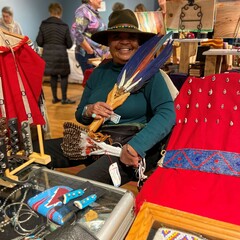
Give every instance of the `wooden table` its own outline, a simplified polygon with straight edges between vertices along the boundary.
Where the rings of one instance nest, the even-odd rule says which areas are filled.
[[[194,63],[196,57],[198,45],[199,42],[207,41],[209,39],[197,39],[193,38],[195,39],[176,39],[173,41],[180,42],[180,55],[179,68],[179,72],[184,73],[188,73],[189,65],[190,63]]]
[[[223,57],[223,56],[232,55],[236,55],[240,56],[240,51],[237,49],[211,49],[202,53],[204,54],[202,55],[206,55],[205,67],[204,72],[204,76],[205,76],[221,72],[221,68]]]

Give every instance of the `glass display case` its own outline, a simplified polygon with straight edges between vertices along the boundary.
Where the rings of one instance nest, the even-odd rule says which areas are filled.
[[[89,182],[93,185],[97,192],[102,192],[101,196],[93,203],[87,207],[78,211],[74,211],[74,217],[68,221],[76,222],[85,227],[94,235],[99,239],[105,240],[120,239],[124,239],[134,219],[134,196],[130,191],[123,189],[77,177],[72,175],[62,173],[45,168],[33,167],[23,174],[22,180],[22,184],[17,184],[14,188],[10,189],[5,187],[0,187],[0,239],[23,239],[28,236],[36,236],[40,231],[39,237],[50,234],[54,230],[61,226],[56,224],[40,214],[36,213],[32,213],[32,209],[28,206],[27,201],[34,196],[42,192],[55,186],[66,186],[72,189],[79,189],[83,183]],[[87,220],[86,215],[91,210],[97,214],[94,218]],[[14,215],[16,216],[14,221]]]

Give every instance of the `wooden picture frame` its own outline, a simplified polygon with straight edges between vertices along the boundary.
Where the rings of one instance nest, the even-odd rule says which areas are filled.
[[[154,204],[148,202],[144,202],[125,240],[143,240],[150,239],[149,235],[152,229],[157,229],[160,227],[166,227],[176,229],[180,231],[195,235],[201,237],[208,239],[217,239],[240,240],[240,226],[216,220],[185,212],[178,210]]]

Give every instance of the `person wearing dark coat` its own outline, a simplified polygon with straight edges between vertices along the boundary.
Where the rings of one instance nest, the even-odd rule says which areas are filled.
[[[67,49],[71,48],[73,44],[70,33],[69,26],[61,20],[62,13],[63,11],[62,6],[58,3],[51,3],[48,8],[50,15],[50,17],[43,21],[40,26],[38,34],[36,40],[38,46],[43,48],[42,58],[46,61],[45,73],[44,71],[45,76],[51,76],[50,82],[53,98],[51,103],[57,103],[61,101],[62,105],[63,104],[74,104],[75,101],[68,99],[67,96],[68,76],[70,73],[70,66],[68,56]],[[61,81],[61,85],[62,99],[60,100],[57,96],[57,86],[59,77]]]

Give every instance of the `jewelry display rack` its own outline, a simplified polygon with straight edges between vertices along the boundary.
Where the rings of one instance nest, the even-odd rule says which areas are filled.
[[[20,158],[22,157],[26,161],[20,165],[12,170],[9,166],[8,159],[11,155],[12,150],[6,151],[0,149],[0,161],[5,161],[6,167],[4,174],[7,180],[8,179],[10,180],[8,181],[2,178],[0,178],[0,185],[2,186],[9,187],[11,188],[15,186],[17,181],[19,180],[17,174],[19,172],[23,170],[31,164],[33,163],[37,163],[43,165],[45,165],[52,161],[50,156],[45,154],[44,151],[43,143],[41,126],[37,124],[38,139],[40,151],[40,153],[38,153],[30,151],[29,155],[27,157],[26,154],[26,148],[25,150],[21,150],[16,153],[16,156]],[[4,145],[2,148],[3,149]]]

